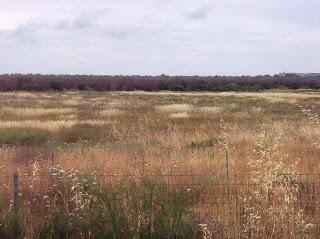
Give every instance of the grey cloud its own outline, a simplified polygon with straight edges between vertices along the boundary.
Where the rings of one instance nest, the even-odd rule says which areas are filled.
[[[52,25],[57,30],[70,30],[75,29],[73,30],[82,29],[88,29],[93,27],[94,25],[92,19],[84,17],[78,17],[74,19],[63,19]]]
[[[17,26],[16,28],[7,30],[0,30],[0,38],[2,39],[2,43],[7,44],[19,44],[28,45],[33,44],[38,42],[38,37],[36,34],[38,26],[30,23],[31,24],[22,24]],[[1,45],[1,40],[0,42],[0,47]]]
[[[72,28],[78,29],[82,29],[89,28],[93,26],[93,19],[88,17],[82,16],[83,17],[78,17],[75,19],[74,20],[72,24]]]
[[[222,1],[204,0],[180,0],[172,1],[144,0],[138,1],[126,0],[120,1],[116,0],[68,1],[31,0],[26,3],[16,0],[8,0],[7,6],[0,9],[1,22],[0,31],[1,72],[16,71],[55,73],[70,72],[70,66],[65,62],[72,62],[72,72],[78,73],[155,74],[165,71],[172,74],[199,74],[274,73],[281,71],[293,71],[316,70],[317,64],[316,58],[320,55],[320,31],[318,26],[320,19],[317,14],[320,4],[318,0],[308,0],[309,5],[300,0],[266,0],[226,0]],[[34,6],[41,5],[41,11],[35,12]],[[5,59],[12,58],[11,62]]]
[[[16,37],[24,35],[27,35],[34,32],[35,28],[35,26],[31,24],[22,24],[12,29],[2,30],[0,31],[0,35],[5,36],[12,37]]]
[[[104,32],[100,35],[104,38],[112,39],[117,40],[133,40],[135,39],[143,42],[143,39],[147,41],[150,37],[151,36],[156,34],[155,30],[158,33],[162,31],[160,29],[155,27],[152,31],[146,27],[140,26],[127,25],[123,25],[113,24],[114,25],[109,25],[101,27],[102,32]]]
[[[94,10],[86,11],[80,14],[73,18],[63,18],[53,25],[56,29],[69,30],[76,29],[74,30],[88,29],[96,27],[98,24],[99,19],[100,19],[105,15],[108,10],[109,9],[96,9]]]
[[[186,16],[191,19],[206,19],[208,16],[209,12],[209,8],[208,6],[205,6],[198,8],[189,12]]]

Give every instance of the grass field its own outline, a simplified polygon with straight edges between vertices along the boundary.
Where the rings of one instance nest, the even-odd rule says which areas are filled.
[[[0,216],[0,238],[191,238],[233,238],[318,238],[320,234],[319,215],[320,177],[320,91],[272,91],[257,93],[191,93],[104,92],[42,92],[36,93],[16,92],[0,93],[0,177],[3,175]],[[12,200],[12,172],[20,174],[19,206],[14,206]]]

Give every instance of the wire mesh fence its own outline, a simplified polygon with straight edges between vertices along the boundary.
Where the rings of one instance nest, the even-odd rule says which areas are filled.
[[[106,188],[123,180],[139,181],[145,178],[156,178],[164,184],[163,191],[167,198],[174,197],[177,190],[185,192],[189,214],[193,215],[191,219],[194,223],[208,227],[213,231],[212,238],[256,238],[268,235],[272,238],[318,238],[320,234],[320,174],[286,174],[276,175],[273,181],[263,181],[256,175],[248,174],[192,175],[188,174],[170,175],[159,174],[155,175],[111,175],[98,173],[82,174],[78,173],[77,177],[94,178],[98,186]],[[54,171],[37,175],[11,173],[13,174],[0,175],[1,193],[11,195],[14,208],[18,208],[26,205],[22,201],[31,200],[36,201],[37,207],[31,210],[45,208],[40,205],[45,204],[44,195],[57,183],[62,184],[70,179],[70,176]]]

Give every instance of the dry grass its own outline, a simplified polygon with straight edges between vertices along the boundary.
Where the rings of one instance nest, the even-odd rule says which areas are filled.
[[[116,175],[151,175],[155,174],[166,175],[172,174],[189,175],[218,175],[227,173],[243,175],[248,174],[255,175],[250,179],[253,183],[262,183],[261,187],[252,189],[252,194],[247,194],[247,184],[235,186],[230,192],[244,192],[238,201],[252,203],[252,207],[245,208],[245,222],[241,230],[246,237],[250,228],[258,233],[250,236],[264,238],[270,228],[274,228],[273,237],[267,238],[283,238],[282,229],[286,227],[290,231],[293,227],[286,224],[288,220],[280,215],[292,216],[294,209],[298,228],[307,227],[315,233],[309,224],[316,224],[313,217],[300,208],[291,208],[292,204],[302,199],[297,197],[296,190],[285,185],[276,186],[280,179],[274,175],[287,174],[320,174],[320,126],[319,122],[320,102],[320,92],[279,92],[247,93],[182,93],[162,92],[158,93],[138,92],[120,92],[104,93],[98,92],[32,93],[0,93],[0,130],[21,129],[41,129],[53,132],[76,125],[86,125],[86,131],[72,132],[72,134],[81,134],[85,139],[92,126],[107,124],[113,126],[102,128],[100,142],[90,141],[78,142],[71,144],[67,142],[55,142],[33,147],[2,145],[0,152],[0,174],[10,174],[16,170],[21,174],[31,174],[34,162],[38,163],[41,172],[47,172],[52,150],[54,154],[54,165],[66,170],[78,170],[83,173],[96,171],[101,174]],[[218,211],[212,206],[205,205],[200,202],[195,206],[197,213],[213,218],[223,224],[226,233],[239,232],[240,228],[227,224],[231,221],[239,225],[231,205],[220,206]],[[269,201],[268,195],[260,192],[274,191],[275,199],[271,207],[258,206],[257,202],[265,202]],[[176,183],[193,182],[198,179],[180,177],[174,179]],[[221,193],[227,189],[214,188],[214,183],[206,189]],[[230,180],[237,183],[248,180],[244,177]],[[216,199],[233,203],[234,197]],[[304,239],[312,237],[305,231]],[[228,161],[228,169],[226,169],[226,156]],[[295,236],[289,233],[288,238]]]
[[[191,111],[193,109],[192,105],[186,104],[169,104],[171,105],[167,105],[157,106],[157,109],[161,112],[169,113],[176,112],[182,112]]]
[[[205,113],[212,114],[216,114],[221,112],[222,110],[222,108],[221,107],[213,106],[209,107],[211,106],[204,106],[206,107],[201,107],[200,110],[201,111]]]
[[[191,116],[189,114],[184,112],[179,112],[181,113],[170,113],[169,116],[171,118],[178,118],[176,119],[183,118],[187,118]]]
[[[281,91],[277,90],[275,91],[266,91],[262,93],[250,92],[170,92],[172,91],[164,92],[145,92],[141,91],[123,92],[119,92],[119,94],[124,95],[148,95],[152,96],[156,95],[161,96],[188,96],[186,97],[193,96],[204,96],[215,97],[219,96],[226,97],[230,96],[241,97],[266,98],[270,97],[275,98],[273,97],[280,98],[306,99],[311,98],[320,98],[319,92],[302,90],[292,91]]]
[[[288,92],[244,93],[182,93],[162,92],[153,94],[141,92],[101,93],[72,92],[60,93],[0,93],[0,102],[2,106],[0,113],[0,128],[31,128],[55,131],[64,127],[71,127],[76,124],[102,125],[109,122],[120,141],[114,142],[106,142],[100,157],[99,150],[95,150],[97,160],[115,150],[115,159],[108,162],[110,168],[117,168],[114,163],[122,162],[137,163],[136,159],[148,161],[148,166],[144,170],[156,171],[160,169],[166,171],[182,159],[184,172],[195,170],[199,173],[216,172],[223,170],[224,164],[217,159],[224,156],[223,148],[217,146],[214,150],[215,159],[211,160],[212,154],[209,149],[190,152],[187,146],[192,142],[221,137],[221,119],[223,119],[224,130],[223,134],[228,138],[230,146],[231,170],[236,173],[247,172],[248,168],[247,164],[257,143],[264,143],[271,147],[281,145],[280,150],[284,155],[289,155],[291,162],[297,158],[304,158],[304,162],[299,164],[297,170],[301,173],[317,173],[317,166],[311,169],[308,165],[317,165],[316,154],[311,152],[319,152],[314,146],[317,128],[316,124],[312,124],[302,115],[299,105],[318,113],[320,106],[319,94],[312,92]],[[75,160],[71,157],[60,161],[62,165]],[[286,102],[287,98],[295,100],[296,104]],[[159,157],[164,159],[158,167]],[[274,96],[278,99],[273,101],[268,100]],[[65,107],[66,103],[74,107]],[[133,172],[141,168],[132,168]],[[184,120],[169,120],[171,118]]]
[[[31,116],[35,116],[52,115],[56,115],[73,113],[74,111],[74,109],[70,108],[46,108],[17,108],[9,107],[5,107],[1,109],[6,112],[20,116],[27,116],[25,117]]]
[[[104,121],[94,120],[86,120],[82,121],[74,120],[54,120],[56,121],[51,120],[47,121],[33,120],[22,120],[20,121],[0,121],[0,129],[20,128],[21,129],[25,128],[42,129],[50,131],[55,131],[61,128],[68,128],[73,126],[77,124],[101,125],[102,125],[108,122]]]
[[[103,110],[99,111],[99,114],[103,116],[118,116],[124,113],[124,112],[121,111],[116,109],[106,109],[108,110]]]

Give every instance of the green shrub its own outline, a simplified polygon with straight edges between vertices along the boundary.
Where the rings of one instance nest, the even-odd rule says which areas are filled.
[[[79,82],[78,89],[78,90],[85,91],[83,90],[88,90],[89,87],[88,86],[86,82],[81,82],[80,84]]]
[[[64,82],[62,81],[51,81],[50,84],[50,88],[56,91],[63,91],[64,89]]]
[[[5,130],[0,132],[0,145],[24,145],[28,146],[31,145],[39,145],[47,142],[49,138],[49,132],[45,131],[46,130],[25,129],[7,129]]]
[[[116,135],[115,137],[114,133],[109,125],[93,125],[84,123],[82,124],[77,124],[72,127],[68,128],[63,128],[58,131],[56,136],[58,141],[59,140],[60,140],[67,143],[73,143],[81,141],[88,141],[97,142],[105,140],[116,140]]]
[[[320,90],[320,83],[316,84],[314,84],[311,88],[316,90]]]
[[[23,85],[22,83],[21,90],[26,91],[36,91],[40,90],[40,86],[36,83],[24,83]]]

